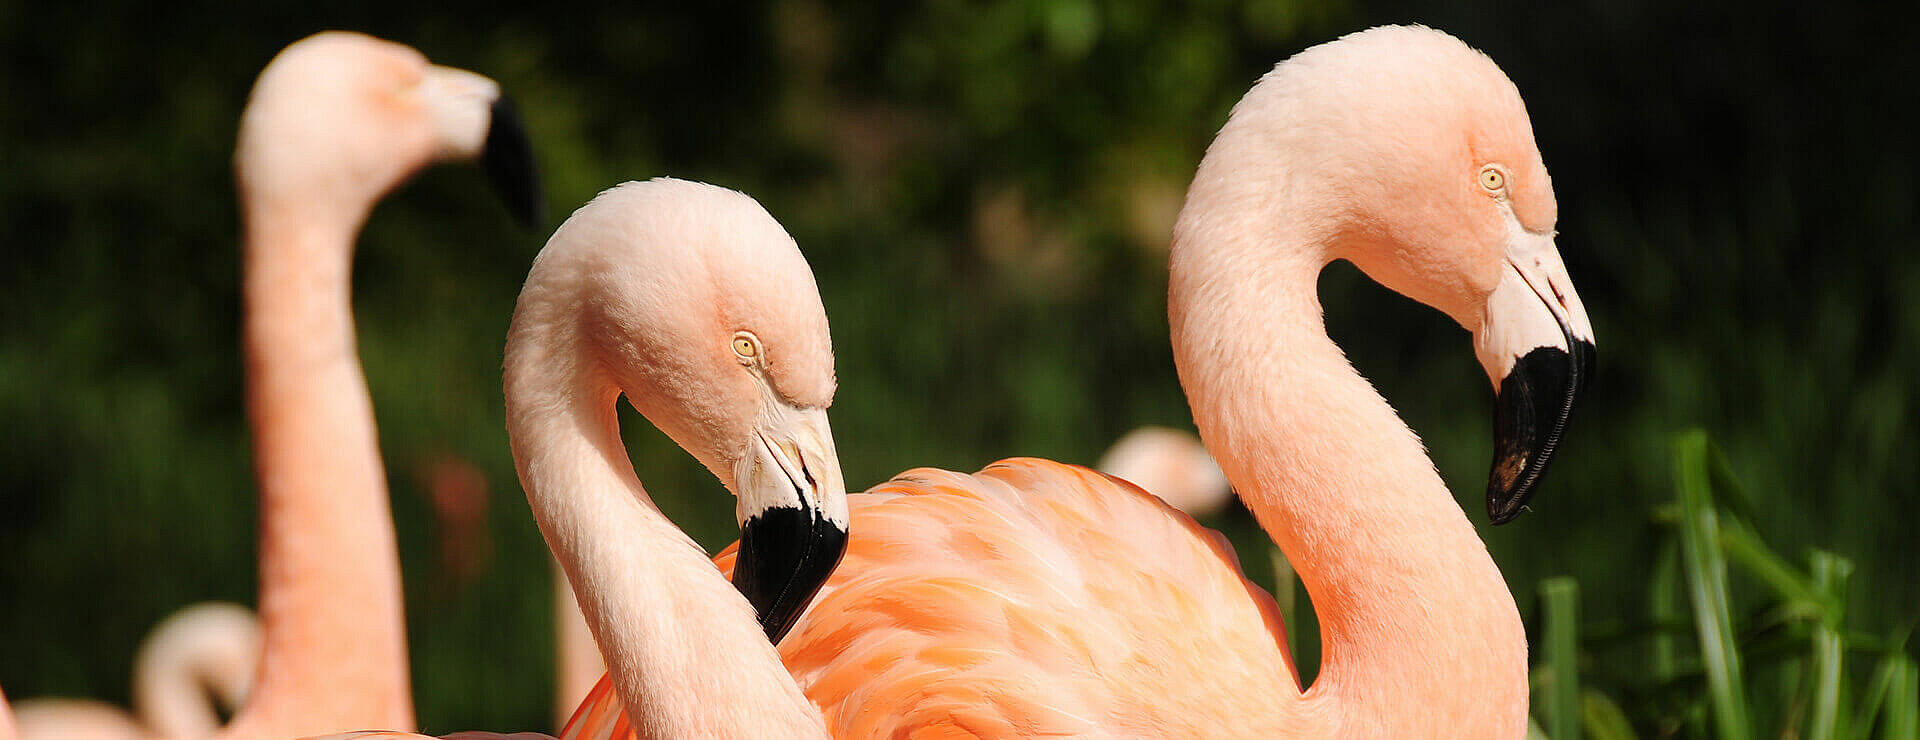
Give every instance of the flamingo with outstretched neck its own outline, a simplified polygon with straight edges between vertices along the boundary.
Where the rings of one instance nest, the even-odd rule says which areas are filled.
[[[193,671],[230,702],[254,688],[222,735],[244,738],[298,735],[356,726],[409,726],[412,718],[395,545],[369,402],[354,347],[348,280],[354,237],[375,202],[429,162],[478,158],[522,221],[538,221],[539,201],[530,150],[518,121],[492,81],[471,72],[431,65],[414,49],[355,33],[327,32],[294,43],[275,57],[258,79],[241,122],[235,165],[246,225],[243,256],[247,395],[261,499],[261,627],[237,607],[196,623],[226,634],[211,654],[199,640],[170,641],[136,678],[136,704],[154,706],[147,728],[94,711],[83,717],[102,730],[194,737],[210,733],[218,716],[201,700],[179,701],[195,689],[177,681],[151,680],[147,672]],[[0,740],[14,740],[14,721],[0,695]],[[183,626],[171,620],[155,631],[158,637]],[[58,736],[71,736],[75,726],[62,725]]]
[[[80,738],[206,738],[221,725],[221,710],[231,711],[242,704],[250,688],[260,649],[260,628],[252,612],[235,604],[208,601],[181,609],[161,622],[142,643],[134,663],[132,713],[96,699],[34,698],[21,701],[17,709],[19,734],[27,740],[76,740]]]
[[[367,388],[355,352],[349,278],[355,236],[376,201],[430,162],[479,158],[520,218],[537,220],[538,203],[525,136],[494,82],[474,73],[433,65],[409,47],[353,33],[328,32],[293,43],[262,70],[242,117],[235,161],[244,221],[244,348],[247,401],[260,499],[260,614],[264,641],[253,691],[222,734],[234,738],[285,737],[369,726],[410,727],[413,723],[398,560],[385,480]]]

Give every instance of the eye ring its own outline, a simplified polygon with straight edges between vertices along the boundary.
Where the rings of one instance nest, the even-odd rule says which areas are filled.
[[[1497,194],[1504,192],[1507,186],[1507,176],[1498,166],[1488,165],[1482,169],[1477,178],[1481,187],[1490,193]]]
[[[750,332],[741,331],[732,336],[731,347],[737,358],[744,364],[752,364],[760,355],[760,349],[757,337]]]

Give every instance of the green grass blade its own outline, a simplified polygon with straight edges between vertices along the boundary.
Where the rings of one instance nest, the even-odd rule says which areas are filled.
[[[1527,731],[1527,740],[1550,740],[1549,737],[1541,727],[1536,719],[1530,716]]]
[[[1875,720],[1880,713],[1893,675],[1899,668],[1898,661],[1905,656],[1898,653],[1892,653],[1884,657],[1876,667],[1872,676],[1866,685],[1854,723],[1855,737],[1861,740],[1868,740]]]
[[[1891,740],[1915,740],[1920,737],[1920,668],[1911,657],[1898,654],[1887,688],[1884,713],[1885,722],[1882,737]]]
[[[1649,582],[1649,615],[1654,625],[1661,627],[1655,630],[1651,639],[1651,654],[1650,661],[1651,677],[1656,684],[1663,684],[1674,678],[1678,670],[1675,648],[1675,636],[1663,626],[1681,623],[1681,618],[1677,596],[1679,572],[1677,543],[1669,541],[1662,544],[1656,556]]]
[[[1837,631],[1822,626],[1816,627],[1812,635],[1812,656],[1809,664],[1811,701],[1807,734],[1808,740],[1830,740],[1847,736],[1839,708],[1840,684],[1844,646]]]
[[[1904,653],[1910,634],[1903,634],[1886,642],[1885,655],[1877,665],[1863,692],[1860,705],[1854,717],[1853,727],[1857,738],[1864,740],[1869,737],[1875,721],[1881,713],[1891,684],[1904,665],[1911,665],[1913,660]],[[1855,640],[1855,647],[1859,647],[1861,641]]]
[[[1735,520],[1746,522],[1754,520],[1756,508],[1752,497],[1734,475],[1731,467],[1722,455],[1711,454],[1707,462],[1709,469],[1710,482],[1715,495],[1716,504],[1731,511]]]
[[[1828,608],[1814,627],[1812,635],[1811,682],[1811,701],[1807,738],[1811,740],[1830,740],[1847,737],[1851,734],[1845,724],[1847,718],[1840,710],[1841,689],[1844,676],[1842,663],[1845,650],[1840,626],[1843,622],[1846,585],[1853,568],[1850,561],[1828,552],[1816,550],[1811,555],[1812,584]]]
[[[1835,606],[1818,590],[1807,576],[1803,575],[1764,544],[1754,531],[1736,521],[1720,521],[1718,528],[1720,545],[1730,561],[1769,585],[1783,599],[1797,603],[1800,609],[1827,610]]]
[[[1567,740],[1577,740],[1580,735],[1581,718],[1578,677],[1578,586],[1574,578],[1557,577],[1543,580],[1540,591],[1543,620],[1543,657],[1546,669],[1543,706],[1549,731],[1552,737]]]
[[[1744,694],[1741,661],[1734,638],[1729,611],[1725,561],[1720,547],[1709,472],[1710,443],[1704,431],[1695,430],[1681,434],[1675,444],[1675,476],[1682,512],[1680,524],[1684,569],[1707,675],[1715,735],[1725,740],[1744,740],[1752,736],[1750,716]]]
[[[1637,736],[1630,722],[1618,704],[1597,690],[1588,688],[1581,691],[1582,726],[1587,735],[1594,740],[1637,740]]]

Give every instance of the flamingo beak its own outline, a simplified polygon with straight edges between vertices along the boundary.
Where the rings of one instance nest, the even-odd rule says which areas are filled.
[[[1476,354],[1495,387],[1494,450],[1487,491],[1487,506],[1491,522],[1503,525],[1521,515],[1563,438],[1570,413],[1593,370],[1596,357],[1592,329],[1551,236],[1519,231],[1509,245],[1500,281],[1489,297],[1481,327],[1475,333]]]
[[[538,172],[525,126],[510,98],[503,95],[494,101],[490,109],[488,133],[480,156],[480,163],[491,184],[503,200],[509,211],[522,225],[530,229],[539,229],[544,223],[544,205],[540,188]]]
[[[510,99],[502,94],[496,82],[478,74],[450,67],[432,66],[422,80],[422,94],[437,131],[440,159],[471,159],[477,157],[489,181],[516,220],[531,229],[542,225],[544,210],[534,158],[525,127]]]
[[[756,434],[751,450],[736,475],[740,496],[736,513],[741,529],[740,545],[732,582],[754,608],[765,633],[775,644],[790,630],[839,563],[848,542],[848,516],[845,487],[824,408],[802,409],[780,405]]]

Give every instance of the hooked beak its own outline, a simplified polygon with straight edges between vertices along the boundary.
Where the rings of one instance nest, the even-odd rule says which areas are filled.
[[[1496,389],[1493,456],[1487,491],[1488,514],[1495,525],[1510,522],[1523,511],[1563,437],[1572,408],[1594,369],[1595,351],[1591,326],[1550,235],[1529,234],[1516,228],[1516,236],[1508,247],[1501,280],[1489,297],[1481,328],[1475,332],[1476,354]]]
[[[848,536],[846,492],[825,409],[781,406],[762,423],[736,477],[740,493],[737,514],[741,530],[740,545],[732,582],[754,608],[765,633],[775,644],[790,630],[837,565],[845,551]]]
[[[441,159],[471,159],[477,156],[488,180],[516,220],[531,229],[542,225],[544,208],[532,151],[525,127],[511,101],[501,93],[496,82],[477,74],[449,67],[430,66],[422,84],[425,101],[431,110],[440,140],[439,155]]]

